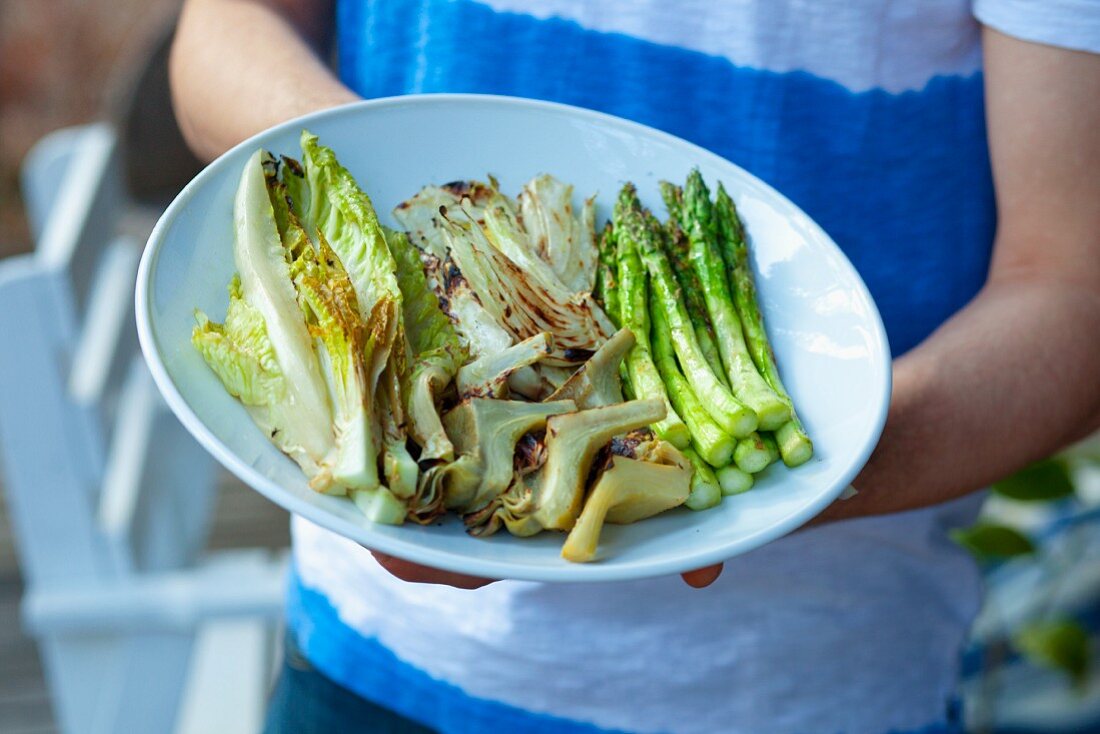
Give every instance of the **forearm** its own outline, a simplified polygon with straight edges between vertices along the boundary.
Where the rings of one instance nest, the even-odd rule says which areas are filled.
[[[326,43],[331,17],[330,3],[324,0],[282,4],[273,0],[188,0],[181,16],[171,56],[170,75],[175,111],[187,142],[200,157],[209,160],[244,139],[275,124],[312,111],[353,101],[357,96],[337,80],[318,54]]]
[[[1071,276],[1036,278],[1021,270],[993,279],[973,301],[920,346],[895,362],[893,401],[884,434],[869,464],[853,482],[860,494],[830,507],[823,520],[898,511],[939,503],[981,488],[1085,435],[1100,423],[1100,293],[1085,283],[1077,283]]]

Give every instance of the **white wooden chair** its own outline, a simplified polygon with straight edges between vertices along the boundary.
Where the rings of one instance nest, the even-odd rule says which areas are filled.
[[[255,550],[201,554],[215,499],[215,466],[162,404],[137,350],[133,319],[133,285],[142,241],[125,232],[130,204],[120,172],[116,135],[110,126],[101,124],[58,131],[40,142],[25,162],[23,188],[36,251],[0,261],[0,466],[26,589],[23,605],[24,626],[39,642],[58,725],[66,734],[256,731],[267,687],[273,631],[281,612],[285,559]]]

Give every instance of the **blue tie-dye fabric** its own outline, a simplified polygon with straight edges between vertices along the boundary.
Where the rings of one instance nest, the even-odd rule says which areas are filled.
[[[587,30],[573,22],[500,12],[469,0],[344,0],[338,4],[339,70],[346,83],[366,97],[425,92],[497,93],[552,100],[604,111],[660,128],[708,148],[751,171],[787,195],[825,228],[858,267],[882,313],[894,354],[901,354],[917,344],[976,293],[986,278],[995,220],[980,74],[935,77],[921,90],[893,94],[878,90],[854,93],[834,82],[801,71],[780,73],[736,66],[726,59],[629,37]]]
[[[325,596],[304,586],[292,568],[287,611],[289,629],[301,651],[318,671],[358,695],[373,701],[413,721],[446,734],[481,734],[488,732],[515,734],[628,734],[624,732],[546,714],[527,711],[499,702],[471,696],[452,684],[435,678],[402,660],[377,639],[362,636],[344,622]],[[962,734],[954,723],[943,721],[915,729],[890,731],[884,734]],[[346,731],[367,731],[354,721],[347,721]]]

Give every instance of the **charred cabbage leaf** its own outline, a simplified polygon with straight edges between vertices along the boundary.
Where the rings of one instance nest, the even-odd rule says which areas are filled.
[[[302,468],[316,490],[332,489],[332,466],[335,443],[327,391],[310,334],[298,305],[298,298],[265,184],[264,163],[271,159],[261,151],[251,156],[243,169],[234,203],[234,257],[239,274],[230,288],[230,305],[224,327],[214,324],[201,312],[197,314],[198,325],[193,332],[193,343],[230,393],[241,399],[256,422],[284,452],[293,458]]]
[[[551,363],[574,364],[589,356],[611,333],[595,315],[599,308],[590,296],[564,299],[550,289],[534,281],[524,269],[491,244],[481,228],[465,211],[441,216],[452,257],[474,290],[483,296],[482,303],[494,318],[518,340],[546,331],[554,333],[555,345]]]
[[[319,232],[315,246],[293,211],[291,200],[272,160],[265,168],[265,178],[277,228],[290,264],[290,273],[297,291],[302,317],[313,340],[333,411],[333,428],[336,446],[332,475],[335,486],[353,490],[373,490],[379,486],[376,442],[377,432],[370,409],[369,390],[365,358],[366,328],[359,308],[357,295],[339,258]]]
[[[501,194],[494,180],[487,184],[476,182],[457,182],[441,187],[428,187],[397,207],[394,214],[429,257],[429,282],[440,298],[475,358],[500,350],[502,330],[509,344],[549,330],[555,337],[554,365],[577,365],[596,349],[615,329],[591,295],[591,280],[574,278],[567,284],[548,257],[566,247],[595,261],[592,202],[586,204],[579,221],[562,195],[568,187],[531,183],[528,207],[544,219],[543,226],[556,245],[541,252],[525,227],[515,202]],[[551,207],[562,207],[562,211],[550,214]],[[533,391],[535,383],[529,381],[525,385]]]
[[[494,354],[485,355],[459,369],[456,381],[460,397],[485,397],[506,398],[510,385],[510,379],[515,373],[540,361],[550,354],[554,340],[549,333],[543,332]]]
[[[575,216],[572,203],[573,186],[565,184],[550,175],[544,174],[528,181],[519,197],[520,209],[525,229],[539,257],[553,268],[562,283],[575,292],[589,292],[593,290],[598,255],[594,237],[595,219],[595,196],[584,201],[580,219]]]
[[[468,206],[475,207],[488,195],[488,185],[473,183],[469,185],[462,183],[450,184],[444,187],[428,186],[393,210],[394,217],[409,234],[412,242],[422,252],[426,270],[426,282],[435,293],[455,326],[457,336],[473,357],[493,354],[513,344],[513,337],[487,310],[451,258],[441,223],[441,211],[459,210],[464,196],[471,200]]]
[[[418,251],[403,233],[386,230],[385,235],[396,264],[396,275],[403,298],[403,317],[411,358],[404,380],[409,432],[421,448],[420,459],[422,463],[438,460],[451,461],[454,457],[453,446],[443,427],[438,410],[439,396],[452,382],[459,367],[467,358],[467,351],[462,345],[451,321],[441,309],[435,293],[429,288]]]
[[[309,192],[300,217],[307,231],[328,242],[341,261],[355,290],[366,329],[365,357],[373,407],[381,425],[382,463],[388,486],[398,497],[409,497],[416,491],[417,465],[407,450],[404,417],[405,403],[401,391],[401,378],[407,368],[408,350],[403,322],[402,295],[396,276],[397,267],[370,199],[359,187],[350,172],[339,163],[332,149],[319,144],[317,136],[304,130],[301,139],[303,173]]]

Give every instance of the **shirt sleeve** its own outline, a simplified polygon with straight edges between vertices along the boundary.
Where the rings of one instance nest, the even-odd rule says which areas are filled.
[[[973,13],[980,22],[1006,34],[1025,40],[1065,48],[1100,53],[1100,0],[974,0]]]

